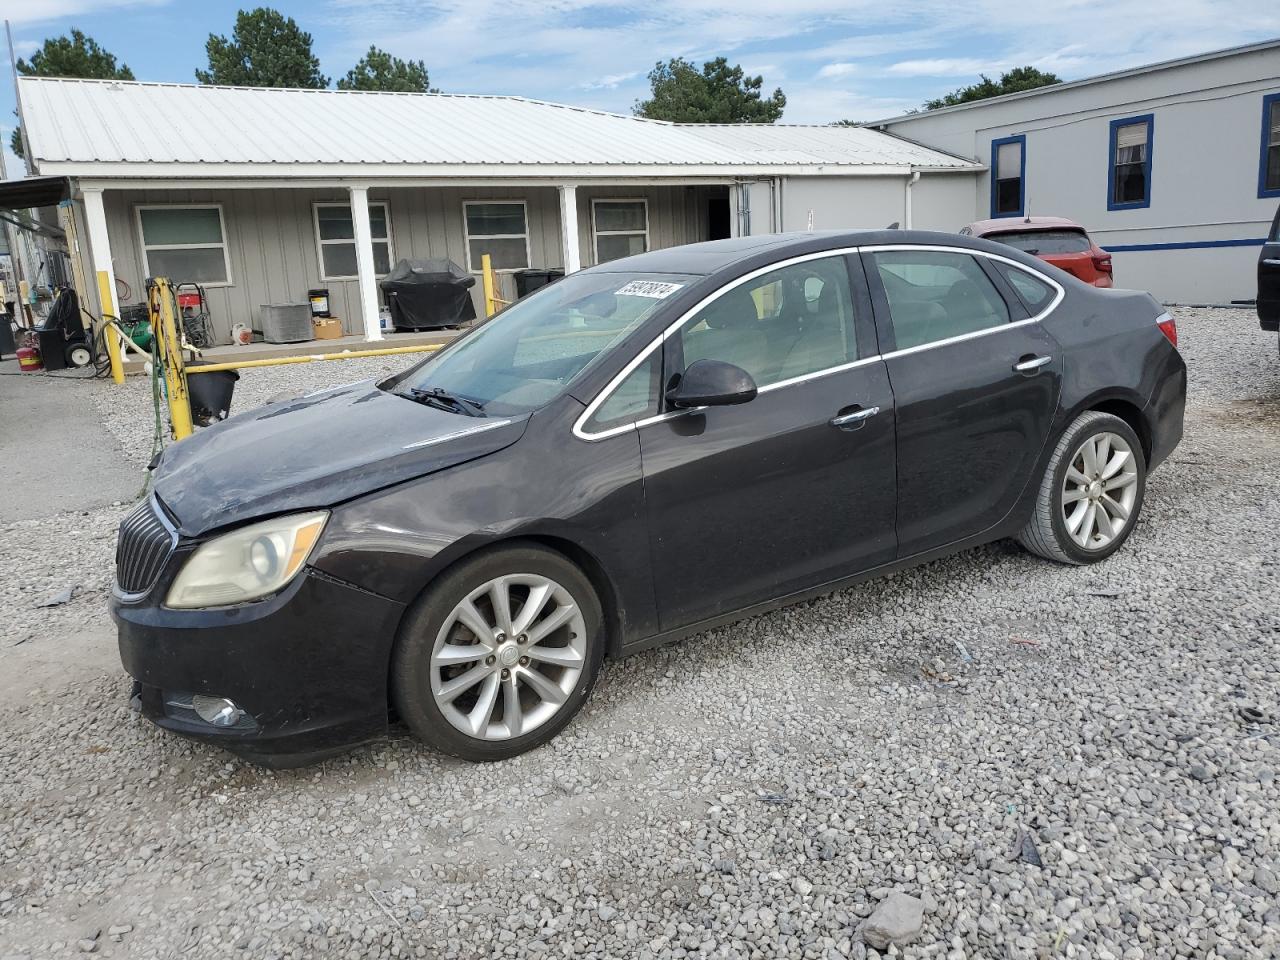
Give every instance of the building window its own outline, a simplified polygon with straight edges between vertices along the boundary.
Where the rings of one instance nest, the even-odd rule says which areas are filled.
[[[465,201],[464,206],[464,218],[467,247],[468,271],[479,272],[482,266],[482,255],[490,254],[493,269],[501,271],[511,271],[528,267],[530,262],[527,229],[527,215],[525,201]]]
[[[1263,97],[1263,106],[1261,152],[1259,178],[1259,198],[1271,198],[1280,197],[1280,92]]]
[[[1144,116],[1115,120],[1110,123],[1110,142],[1108,210],[1149,207],[1150,203],[1154,116],[1149,114]]]
[[[991,218],[1023,216],[1025,207],[1025,137],[1021,135],[994,140],[992,144],[991,171],[992,180],[991,197]]]
[[[601,263],[648,251],[648,239],[647,201],[643,199],[633,200],[592,200],[592,218],[596,263]]]
[[[136,210],[142,246],[144,272],[147,277],[166,277],[175,284],[189,282],[205,285],[226,285],[232,283],[221,206],[215,204],[175,206],[138,206]]]
[[[324,202],[314,204],[315,225],[319,251],[321,279],[326,280],[350,280],[358,278],[354,225],[350,204],[341,202]],[[373,253],[374,271],[377,276],[384,276],[390,272],[392,254],[389,221],[389,209],[386,203],[368,202]]]

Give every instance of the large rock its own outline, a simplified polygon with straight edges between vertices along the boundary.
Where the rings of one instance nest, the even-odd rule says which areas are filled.
[[[921,900],[905,894],[895,892],[886,897],[860,927],[860,935],[867,944],[878,950],[883,950],[891,943],[902,945],[914,939],[920,934],[923,923],[923,904]]]

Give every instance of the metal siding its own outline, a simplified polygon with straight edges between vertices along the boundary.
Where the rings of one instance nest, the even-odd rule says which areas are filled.
[[[219,164],[269,165],[271,175],[287,175],[288,164],[363,165],[371,175],[394,175],[398,166],[506,164],[516,176],[522,165],[553,164],[600,168],[616,165],[748,167],[754,165],[907,165],[967,167],[972,164],[876,131],[846,127],[763,125],[682,125],[513,97],[239,88],[214,86],[24,77],[18,80],[28,137],[37,162],[132,164],[172,163],[189,165],[201,175],[215,175]]]

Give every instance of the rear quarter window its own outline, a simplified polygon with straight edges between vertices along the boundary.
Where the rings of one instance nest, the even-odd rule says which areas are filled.
[[[1047,283],[1027,271],[999,261],[992,261],[1033,315],[1040,313],[1051,303],[1056,291]]]
[[[1091,249],[1091,241],[1085,232],[1080,230],[1062,230],[1026,231],[1009,232],[989,235],[986,238],[1004,244],[1034,255],[1046,255],[1080,253],[1086,252]]]

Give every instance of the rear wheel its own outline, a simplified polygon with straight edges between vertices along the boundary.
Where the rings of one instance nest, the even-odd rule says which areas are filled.
[[[447,753],[474,761],[505,759],[543,744],[563,729],[586,701],[597,676],[604,652],[603,620],[598,599],[585,575],[562,555],[533,544],[495,549],[464,561],[431,586],[408,617],[397,644],[392,667],[392,696],[400,715],[420,739]]]
[[[1113,415],[1091,410],[1078,417],[1061,437],[1048,464],[1038,493],[1034,513],[1017,539],[1032,552],[1060,562],[1079,565],[1096,562],[1113,554],[1127,539],[1141,509],[1145,491],[1146,464],[1139,438],[1126,422]]]

